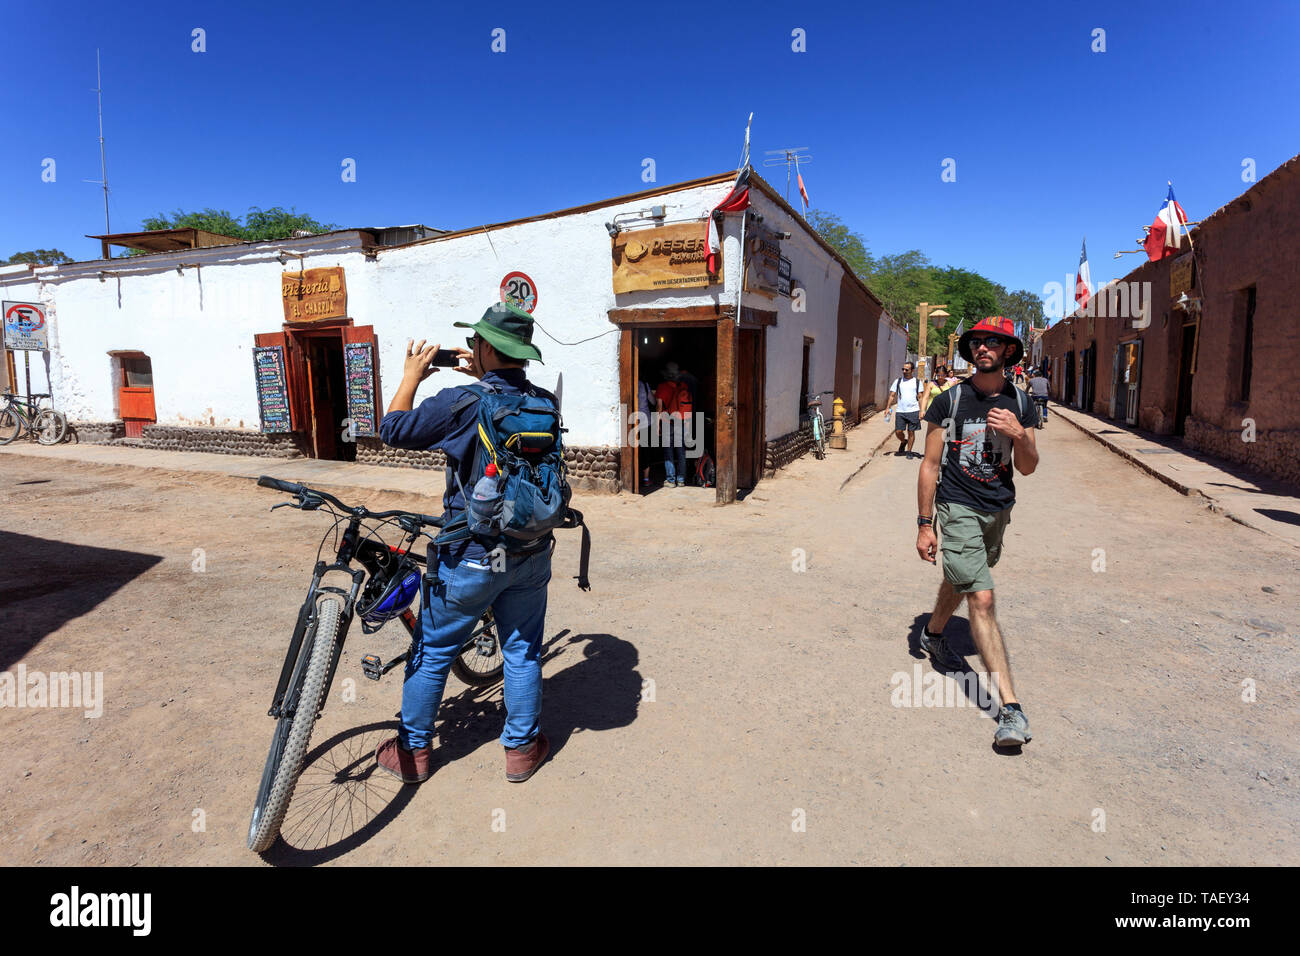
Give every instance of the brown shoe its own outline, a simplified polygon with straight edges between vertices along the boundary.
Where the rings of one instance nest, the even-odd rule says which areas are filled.
[[[403,748],[399,743],[398,737],[394,736],[380,744],[375,753],[377,763],[379,768],[400,779],[407,784],[414,784],[422,782],[430,777],[433,771],[433,751],[431,746],[410,750]]]
[[[506,758],[506,777],[508,781],[517,783],[528,780],[535,772],[549,753],[549,742],[544,734],[539,732],[538,736],[530,743],[518,748],[505,748]]]

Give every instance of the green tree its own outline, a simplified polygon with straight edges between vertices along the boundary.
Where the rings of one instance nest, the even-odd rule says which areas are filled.
[[[1041,297],[1034,293],[1024,290],[1009,292],[1001,286],[997,286],[998,294],[998,313],[1012,321],[1022,341],[1026,340],[1029,328],[1044,328],[1047,324]]]
[[[872,271],[866,278],[867,284],[893,318],[908,329],[908,349],[915,352],[918,342],[919,318],[917,307],[920,302],[940,302],[935,269],[926,256],[918,250],[909,251],[876,259]]]
[[[27,263],[42,265],[48,265],[73,262],[72,258],[61,251],[56,249],[47,250],[43,249],[39,249],[31,251],[15,253],[8,258],[8,264]]]
[[[251,207],[242,222],[228,211],[209,207],[200,211],[186,212],[179,209],[169,216],[164,214],[143,219],[142,224],[145,230],[180,228],[194,228],[247,241],[259,241],[291,237],[296,232],[321,233],[339,228],[334,224],[324,224],[306,214],[299,214],[294,210],[276,206],[264,210],[258,207]],[[131,254],[143,254],[141,250],[132,250]]]
[[[806,221],[814,230],[846,260],[856,274],[865,281],[872,271],[874,261],[862,236],[848,228],[839,217],[832,213],[814,208],[809,213]]]

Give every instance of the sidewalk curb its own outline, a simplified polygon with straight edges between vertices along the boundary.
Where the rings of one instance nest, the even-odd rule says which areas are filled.
[[[1141,470],[1188,497],[1197,496],[1212,500],[1198,489],[1184,484],[1169,476],[1162,474],[1150,464],[1087,428],[1058,410],[1055,417],[1068,423],[1076,429],[1099,443],[1112,452],[1125,459]]]
[[[1252,522],[1227,509],[1220,500],[1196,487],[1187,485],[1158,471],[1150,464],[1088,429],[1084,425],[1061,413],[1058,408],[1056,417],[1067,422],[1076,429],[1096,441],[1108,450],[1129,462],[1145,473],[1158,480],[1187,497],[1198,498],[1205,507],[1212,512],[1250,529],[1276,537],[1270,530]]]
[[[866,459],[849,475],[841,483],[836,492],[840,492],[877,457],[878,452],[889,442],[893,435],[893,430],[887,430],[884,435],[874,448],[870,451]],[[855,428],[860,428],[875,418],[878,413],[874,413],[859,423]]]

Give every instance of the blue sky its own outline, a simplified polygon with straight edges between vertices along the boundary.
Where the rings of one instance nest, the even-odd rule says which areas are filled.
[[[1253,158],[1259,179],[1300,150],[1299,3],[1130,3],[688,4],[543,4],[259,3],[5,4],[6,54],[0,66],[0,259],[20,250],[57,247],[78,259],[96,258],[104,223],[99,174],[94,85],[95,49],[102,50],[105,124],[113,231],[137,230],[143,217],[177,209],[289,206],[342,226],[420,223],[447,229],[512,219],[638,191],[644,157],[654,158],[660,185],[734,169],[751,109],[756,162],[765,149],[808,145],[815,161],[804,170],[811,199],[864,235],[875,255],[919,248],[938,263],[972,268],[1009,287],[1038,291],[1073,274],[1085,233],[1094,283],[1121,275],[1142,260],[1112,254],[1130,248],[1157,211],[1170,179],[1188,216],[1198,220],[1246,189],[1241,163]],[[342,158],[357,160],[357,182],[341,182]],[[506,53],[491,52],[492,30],[505,29]],[[206,53],[190,50],[195,27],[206,30]],[[42,161],[56,160],[56,182],[41,182]],[[956,182],[940,181],[945,158],[956,160]],[[794,29],[806,31],[806,53],[791,50]],[[1105,53],[1091,51],[1097,28],[1105,30]],[[758,169],[783,188],[785,171]]]

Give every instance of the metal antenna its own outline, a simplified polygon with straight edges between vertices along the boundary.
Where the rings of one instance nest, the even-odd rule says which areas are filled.
[[[769,150],[765,151],[768,157],[762,164],[766,167],[778,166],[783,164],[787,166],[787,187],[785,197],[788,204],[791,181],[790,176],[791,168],[803,163],[812,162],[812,156],[807,154],[808,147],[796,147],[787,149]]]
[[[102,86],[100,70],[100,52],[97,48],[97,87],[92,91],[97,93],[98,103],[99,140],[101,156],[101,173],[102,177],[101,181],[84,180],[82,181],[102,186],[104,195],[105,227],[105,234],[111,233],[109,221],[109,206],[108,201],[109,187],[107,182],[102,113]]]

